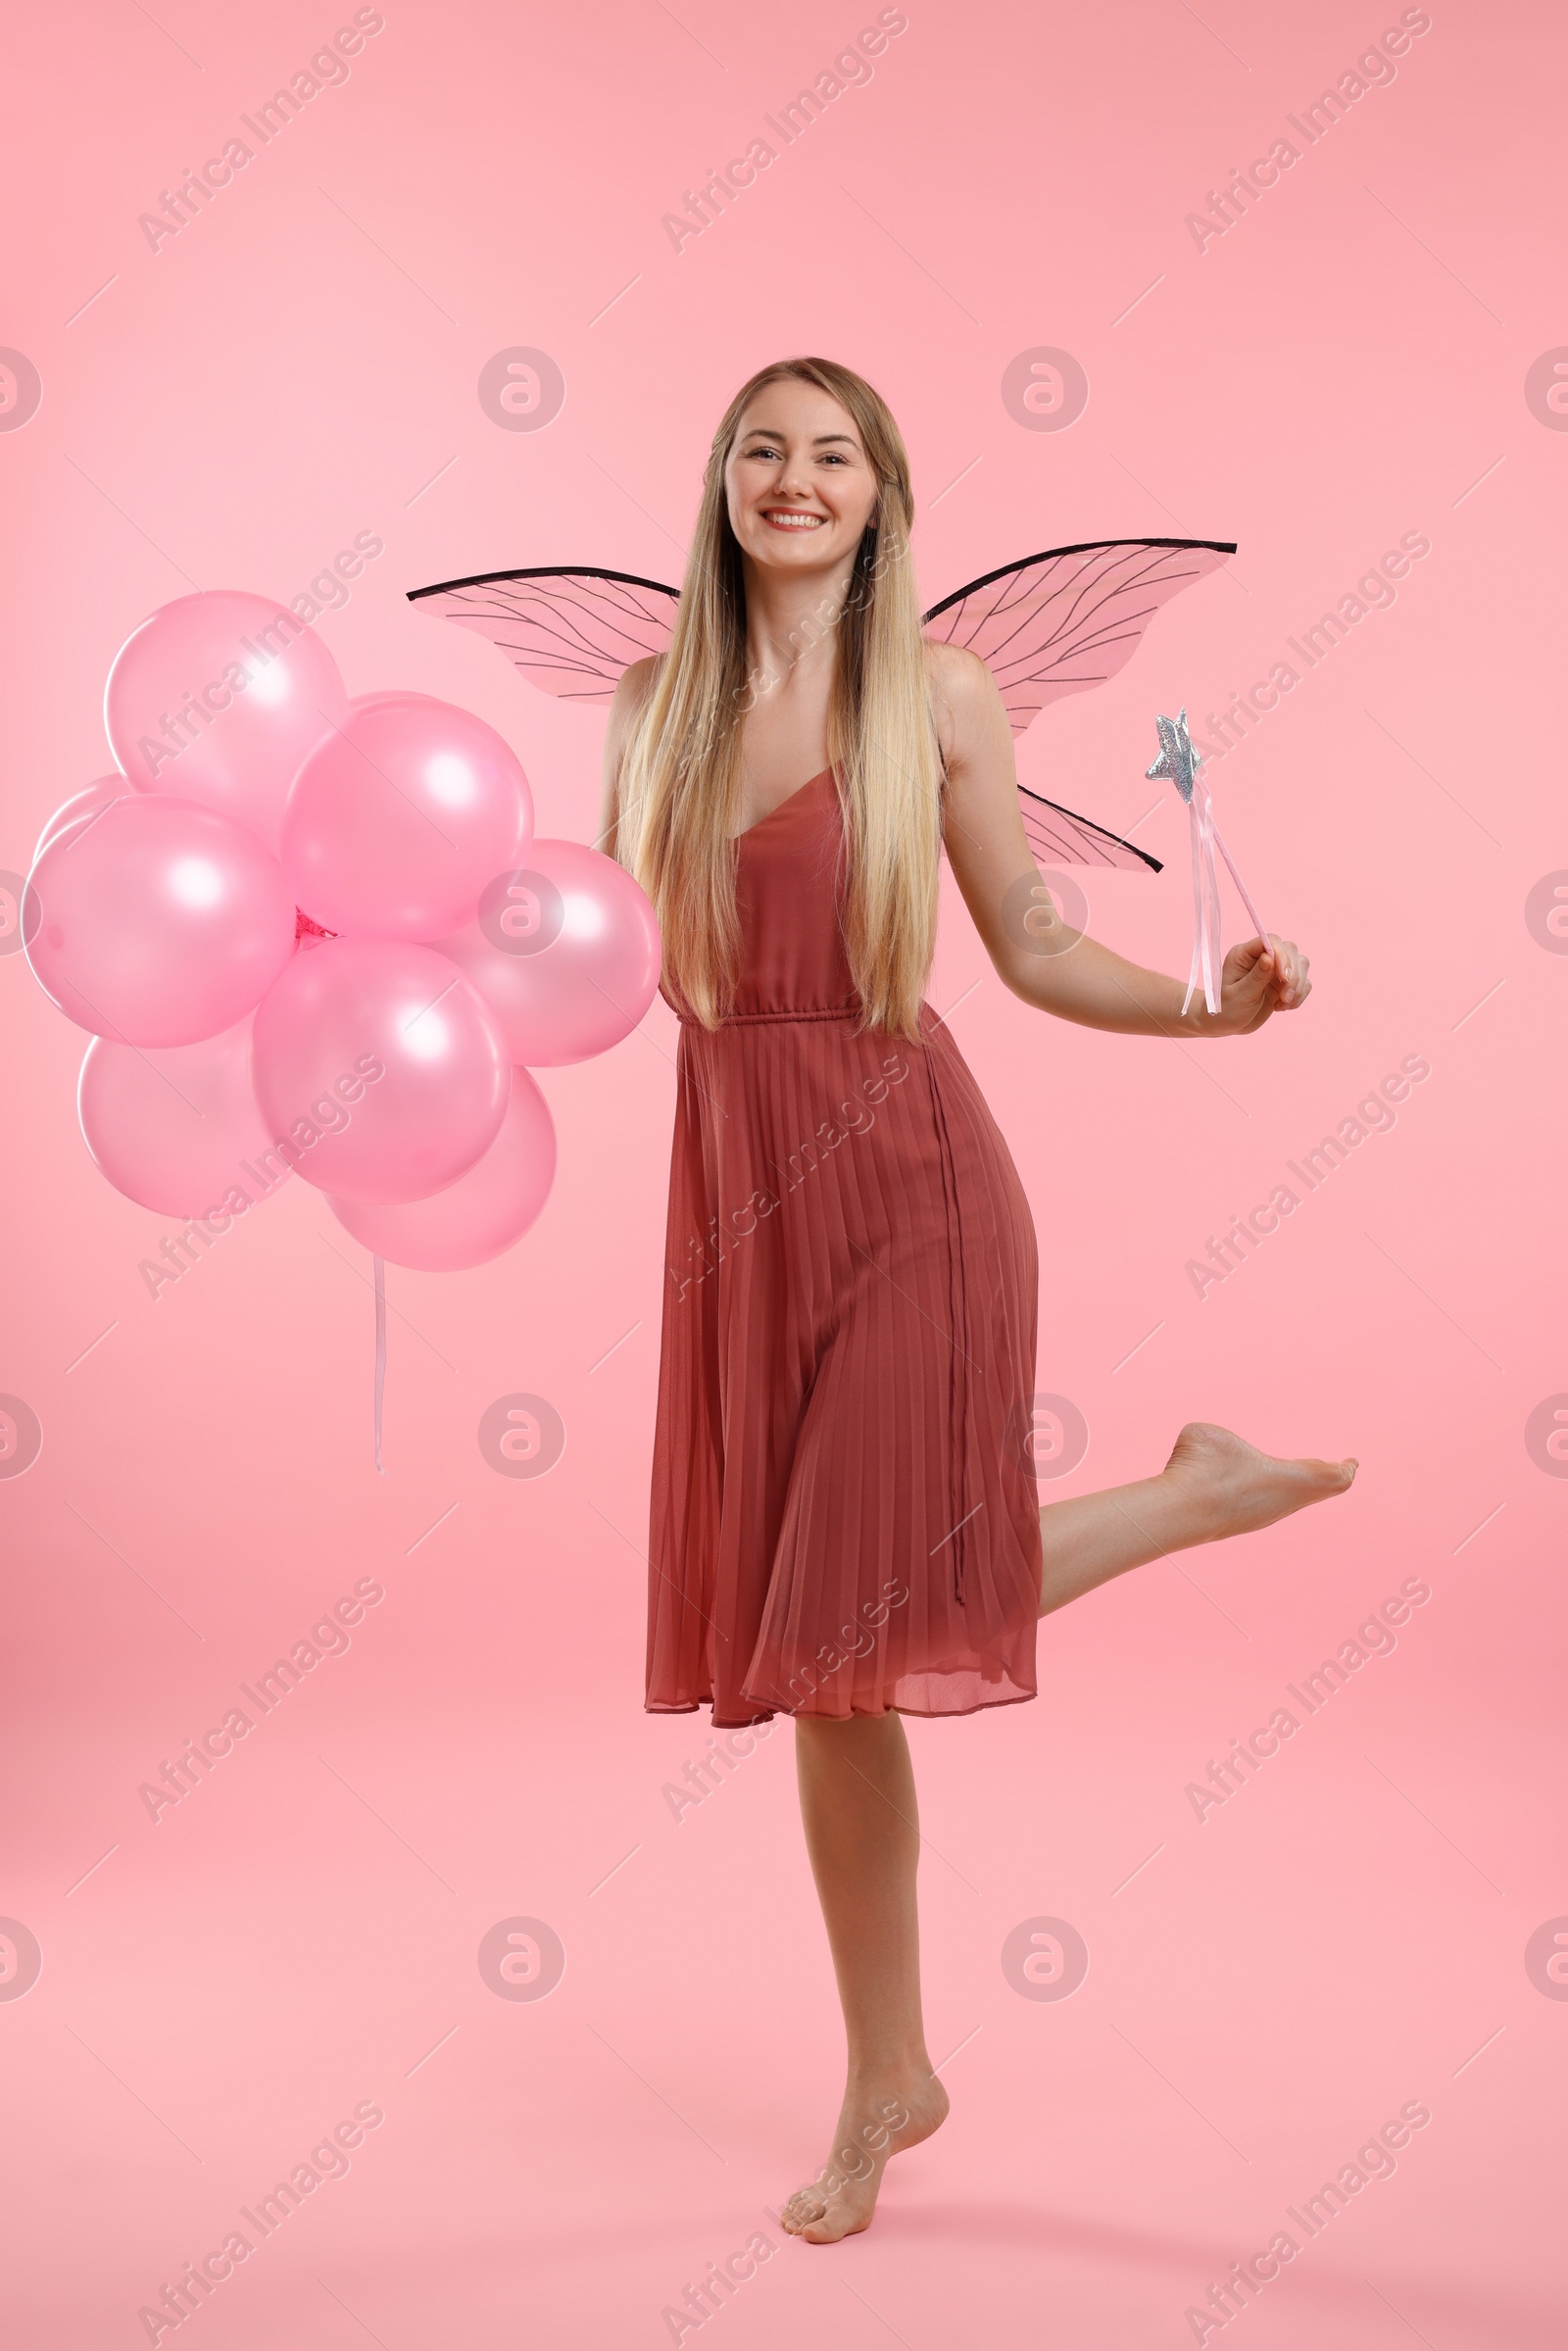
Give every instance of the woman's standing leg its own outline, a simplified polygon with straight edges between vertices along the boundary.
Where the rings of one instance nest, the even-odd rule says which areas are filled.
[[[796,1747],[803,1824],[831,1949],[846,2025],[847,2076],[843,2105],[829,2157],[815,2182],[797,2191],[783,2210],[784,2227],[813,2242],[832,2242],[868,2225],[887,2159],[933,2133],[948,2113],[948,2097],[932,2071],[924,2037],[919,1978],[916,1881],[919,1841],[913,1774],[902,1718],[891,1712],[837,1721],[797,1717]]]

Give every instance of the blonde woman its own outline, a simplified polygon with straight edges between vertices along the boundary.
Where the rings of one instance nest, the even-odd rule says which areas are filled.
[[[1182,1009],[1183,988],[1060,926],[1044,904],[1019,812],[1009,725],[991,673],[973,655],[923,639],[908,548],[913,502],[904,442],[882,398],[848,368],[803,359],[767,367],[744,386],[719,421],[669,652],[627,668],[613,696],[606,755],[603,839],[653,898],[664,938],[664,993],[682,1020],[652,1507],[647,1707],[661,1713],[710,1705],[717,1729],[793,1715],[804,1827],[837,1975],[848,2039],[847,2084],[825,2165],[783,2208],[791,2231],[826,2243],[867,2227],[888,2158],[931,2135],[949,2109],[924,2042],[917,1951],[915,1790],[901,1715],[947,1716],[1034,1697],[1036,1619],[1127,1569],[1184,1547],[1258,1528],[1349,1486],[1355,1462],[1277,1461],[1217,1427],[1189,1424],[1157,1476],[1039,1509],[1027,1445],[1035,1379],[1037,1258],[1030,1210],[1006,1148],[950,1034],[922,998],[933,948],[943,849],[1002,982],[1037,1009],[1105,1031],[1189,1039],[1242,1036],[1307,999],[1307,960],[1289,940],[1253,940],[1227,955],[1217,1014]]]

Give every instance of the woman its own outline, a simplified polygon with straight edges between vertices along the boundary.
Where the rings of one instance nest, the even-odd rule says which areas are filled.
[[[1173,1550],[1256,1528],[1349,1486],[1356,1464],[1273,1460],[1217,1427],[1188,1425],[1159,1476],[1039,1509],[1030,1456],[1038,1264],[1029,1207],[1004,1142],[954,1042],[921,996],[933,949],[942,848],[1003,983],[1040,1010],[1119,1033],[1194,1038],[1244,1035],[1308,996],[1307,959],[1279,938],[1231,950],[1217,1015],[1181,1011],[1182,985],[1131,964],[1056,920],[1024,839],[1007,719],[989,670],[969,653],[923,640],[907,543],[912,512],[907,460],[894,418],[873,389],[842,367],[805,359],[766,367],[740,391],[717,428],[670,652],[628,668],[614,696],[606,749],[605,843],[642,881],[662,921],[665,995],[682,1021],[652,1508],[648,1709],[680,1712],[710,1701],[715,1728],[793,1715],[804,1827],[837,1973],[848,2039],[847,2086],[827,2165],[783,2210],[786,2228],[816,2243],[865,2228],[888,2157],[931,2135],[949,2109],[923,2039],[917,1950],[915,1796],[902,1712],[942,1716],[1034,1696],[1036,1619],[1115,1575]]]

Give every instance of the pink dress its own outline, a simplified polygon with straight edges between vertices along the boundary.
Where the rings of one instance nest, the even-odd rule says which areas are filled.
[[[744,955],[733,1013],[715,1033],[682,1015],[651,1511],[647,1710],[679,1713],[710,1701],[714,1727],[742,1726],[780,1713],[843,1718],[856,1713],[959,1714],[1033,1697],[1042,1551],[1030,1453],[1037,1322],[1037,1248],[1029,1206],[1005,1145],[948,1029],[922,1004],[920,1045],[854,1028],[855,997],[837,915],[844,831],[830,769],[801,788],[737,841],[737,899]]]

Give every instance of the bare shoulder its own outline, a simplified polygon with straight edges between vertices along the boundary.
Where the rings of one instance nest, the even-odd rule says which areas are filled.
[[[661,657],[647,657],[629,665],[618,679],[611,703],[603,758],[600,833],[597,846],[612,857],[616,838],[619,773],[626,747],[654,690]]]
[[[615,687],[611,706],[612,715],[617,715],[623,720],[636,715],[644,706],[652,693],[662,656],[649,656],[631,663],[621,674]]]
[[[620,675],[612,698],[606,743],[608,760],[612,766],[617,765],[628,737],[646,707],[654,690],[662,657],[652,655],[633,662]]]
[[[964,647],[928,639],[924,640],[928,673],[934,688],[960,699],[981,694],[993,685],[991,673],[984,661]]]
[[[984,661],[964,647],[926,640],[925,652],[933,708],[944,756],[951,763],[964,759],[995,728],[1002,707],[994,676]]]

